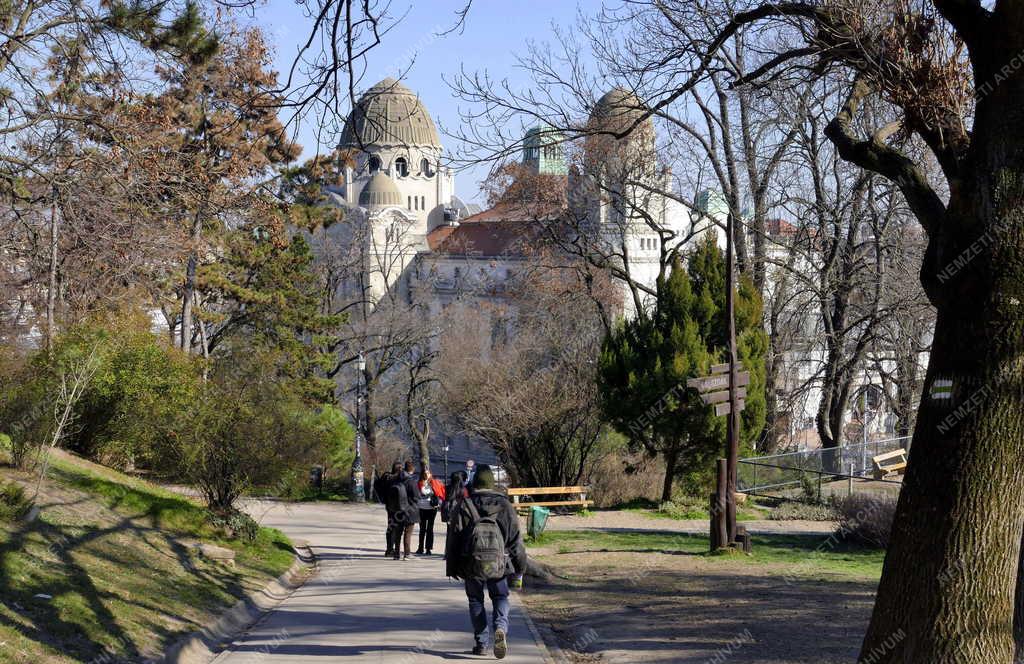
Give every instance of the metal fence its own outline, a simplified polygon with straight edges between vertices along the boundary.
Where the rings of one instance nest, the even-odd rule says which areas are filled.
[[[910,438],[904,437],[879,440],[836,448],[828,448],[793,452],[739,460],[737,483],[738,490],[743,493],[774,495],[804,489],[807,485],[816,486],[819,494],[827,493],[839,483],[847,491],[869,488],[884,490],[892,488],[884,485],[899,485],[900,481],[888,480],[874,480],[873,475],[873,457],[887,452],[909,448]]]

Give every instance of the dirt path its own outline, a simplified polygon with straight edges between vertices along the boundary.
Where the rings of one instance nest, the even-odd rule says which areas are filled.
[[[870,579],[794,580],[787,565],[750,566],[684,554],[608,553],[541,554],[538,558],[570,576],[572,580],[529,591],[523,597],[532,615],[571,662],[658,663],[703,663],[758,664],[854,662],[870,614],[876,582]]]

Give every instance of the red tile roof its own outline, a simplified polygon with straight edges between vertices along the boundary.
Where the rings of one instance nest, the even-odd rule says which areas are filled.
[[[771,219],[766,221],[766,233],[771,236],[779,236],[777,235],[791,236],[797,233],[797,227],[790,223],[782,219]]]
[[[554,218],[562,211],[558,209],[544,211],[513,203],[499,203],[493,207],[461,220],[458,226],[439,226],[429,233],[427,239],[430,250],[436,254],[494,256],[522,256],[528,254],[539,243],[543,231],[541,220]]]
[[[493,256],[526,255],[539,238],[541,230],[536,223],[517,221],[476,221],[469,223],[462,223],[456,227],[441,227],[430,233],[428,243],[432,251],[437,254]]]

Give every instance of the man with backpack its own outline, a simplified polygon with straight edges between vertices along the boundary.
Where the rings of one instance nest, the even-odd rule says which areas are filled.
[[[446,571],[448,576],[464,580],[474,634],[475,644],[473,655],[486,654],[488,623],[484,597],[485,588],[492,604],[493,651],[496,658],[501,659],[508,654],[509,602],[510,586],[521,587],[523,575],[527,567],[527,555],[515,509],[505,495],[497,491],[493,470],[487,465],[481,464],[475,471],[470,497],[461,499],[453,509],[449,521],[449,534],[446,546]]]
[[[403,473],[400,464],[395,464],[399,471],[397,477],[388,490],[387,508],[391,514],[391,539],[393,547],[393,558],[397,560],[401,559],[409,560],[412,538],[415,526],[419,519],[419,512],[418,503],[420,496],[417,479],[414,474],[415,466],[411,461],[406,461]],[[404,557],[400,548],[404,543]]]
[[[391,488],[398,479],[402,468],[400,463],[394,463],[390,472],[386,472],[379,477],[375,483],[374,490],[378,499],[385,507],[387,516],[386,535],[386,548],[385,557],[391,557],[395,555],[397,546],[393,539],[395,527],[394,522],[394,514],[391,503]]]

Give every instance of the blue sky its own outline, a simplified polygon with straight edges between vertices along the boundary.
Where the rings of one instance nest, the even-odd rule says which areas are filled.
[[[462,31],[439,37],[434,35],[455,25],[455,9],[462,5],[461,0],[393,0],[390,12],[394,17],[409,12],[371,54],[363,84],[364,88],[398,70],[410,69],[402,82],[418,93],[431,114],[440,125],[452,126],[460,122],[459,105],[442,77],[455,75],[461,69],[485,71],[498,80],[507,79],[514,89],[530,85],[529,76],[516,68],[516,56],[525,52],[528,40],[543,42],[553,39],[552,24],[567,28],[574,24],[579,9],[591,15],[600,9],[600,0],[517,0],[513,2],[498,0],[475,0]],[[292,0],[270,0],[266,6],[257,10],[256,21],[265,31],[277,52],[277,69],[286,72],[298,44],[308,37],[309,21]],[[465,199],[479,201],[478,182],[486,176],[486,167],[479,166],[456,174],[456,191]],[[313,127],[302,126],[298,137],[304,148],[304,159],[316,151]],[[453,140],[442,136],[446,148],[451,149]]]

